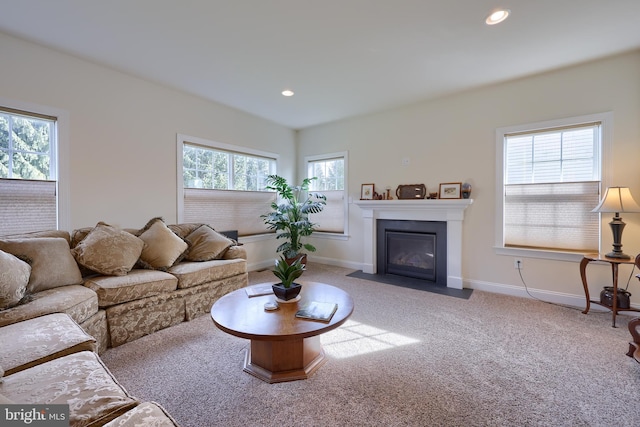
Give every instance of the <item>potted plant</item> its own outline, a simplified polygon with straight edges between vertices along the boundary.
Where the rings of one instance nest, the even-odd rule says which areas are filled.
[[[290,263],[285,258],[281,256],[279,260],[276,260],[275,267],[273,271],[274,275],[282,282],[272,285],[273,292],[279,300],[288,301],[295,299],[299,294],[301,290],[301,284],[295,283],[293,282],[301,276],[304,271],[305,267],[301,257],[297,258]]]
[[[276,192],[279,199],[271,204],[272,212],[260,216],[269,229],[277,232],[276,239],[286,239],[275,251],[282,252],[285,259],[290,260],[305,256],[300,252],[303,248],[307,251],[313,252],[317,249],[309,243],[303,243],[303,238],[310,236],[317,226],[309,220],[309,214],[321,212],[326,204],[326,197],[319,193],[308,191],[311,183],[316,177],[304,179],[300,185],[292,186],[287,183],[286,179],[277,175],[269,175],[266,180],[267,184],[266,188]],[[307,260],[303,260],[304,265]]]

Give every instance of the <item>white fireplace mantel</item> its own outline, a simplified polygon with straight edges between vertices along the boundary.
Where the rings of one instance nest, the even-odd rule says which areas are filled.
[[[461,260],[462,256],[462,222],[464,218],[464,210],[473,203],[473,199],[453,199],[449,200],[437,199],[422,199],[418,200],[364,200],[353,202],[362,209],[364,240],[364,253],[363,272],[373,274],[377,273],[376,262],[376,219],[431,221],[445,221],[447,225],[447,287],[462,289],[463,285]]]

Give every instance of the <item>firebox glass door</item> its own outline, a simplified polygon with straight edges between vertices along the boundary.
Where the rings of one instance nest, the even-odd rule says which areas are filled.
[[[436,282],[436,234],[432,233],[421,233],[388,231],[386,234],[386,273],[418,278]]]

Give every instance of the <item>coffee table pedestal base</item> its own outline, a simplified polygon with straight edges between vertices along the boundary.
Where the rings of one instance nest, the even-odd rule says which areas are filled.
[[[325,354],[320,342],[320,336],[314,336],[309,338],[289,340],[279,340],[271,341],[251,340],[251,345],[246,354],[243,370],[248,373],[268,383],[273,383],[306,379],[310,377],[325,361]]]

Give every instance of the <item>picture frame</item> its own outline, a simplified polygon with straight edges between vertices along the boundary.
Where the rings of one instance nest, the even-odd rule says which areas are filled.
[[[363,200],[373,200],[374,198],[375,189],[374,188],[374,184],[362,184],[361,187],[361,194],[360,199]]]
[[[456,183],[440,183],[439,188],[439,199],[461,199],[461,189],[462,183],[458,182]]]

